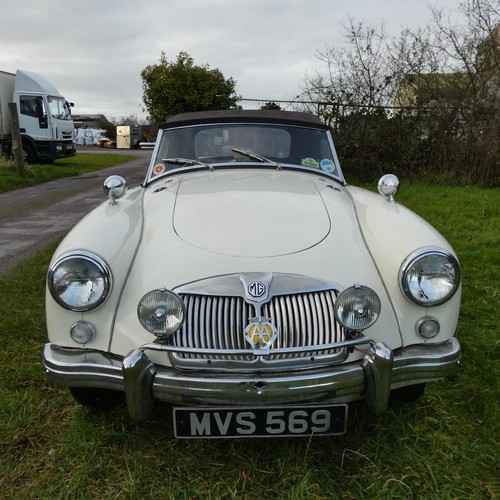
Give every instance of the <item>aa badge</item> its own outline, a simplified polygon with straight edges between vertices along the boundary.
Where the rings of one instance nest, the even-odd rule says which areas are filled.
[[[259,351],[260,354],[264,354],[268,353],[270,347],[276,339],[278,333],[276,327],[271,322],[271,318],[263,317],[257,317],[253,318],[250,318],[250,322],[245,329],[245,339],[253,348],[255,352]]]

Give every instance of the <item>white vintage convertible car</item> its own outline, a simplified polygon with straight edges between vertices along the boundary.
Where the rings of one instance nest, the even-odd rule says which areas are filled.
[[[49,342],[44,347],[43,364],[49,380],[69,388],[77,401],[89,407],[117,405],[124,398],[133,421],[147,420],[155,399],[171,403],[175,437],[252,437],[342,434],[346,430],[348,402],[364,399],[369,410],[382,413],[392,397],[413,400],[422,394],[426,383],[453,374],[459,362],[460,345],[455,336],[461,295],[460,267],[453,249],[435,229],[393,199],[399,184],[395,175],[384,175],[378,185],[380,195],[346,184],[328,128],[314,115],[293,112],[236,110],[182,114],[172,117],[161,127],[143,185],[128,190],[125,180],[115,175],[105,180],[104,189],[110,199],[86,216],[64,239],[52,259],[48,273],[46,303]]]

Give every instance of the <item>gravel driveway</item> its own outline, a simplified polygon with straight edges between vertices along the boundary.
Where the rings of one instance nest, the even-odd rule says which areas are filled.
[[[97,149],[91,153],[101,152],[132,155],[137,156],[136,160],[98,171],[79,176],[56,180],[31,187],[0,194],[0,275],[7,273],[16,263],[36,253],[38,249],[63,235],[91,210],[106,200],[102,187],[105,178],[113,174],[119,174],[125,178],[129,187],[137,186],[143,181],[151,154],[151,150],[105,150]]]

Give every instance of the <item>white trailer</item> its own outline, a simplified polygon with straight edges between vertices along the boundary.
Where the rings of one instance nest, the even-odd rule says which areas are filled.
[[[66,100],[50,82],[40,75],[22,70],[17,70],[16,74],[0,71],[0,145],[4,154],[10,155],[12,147],[12,125],[10,112],[8,104],[13,101],[17,106],[22,142],[25,158],[28,163],[35,163],[39,161],[52,161],[56,159],[74,156],[76,152],[73,141],[74,135],[74,125],[71,117],[70,106]]]
[[[131,149],[138,148],[141,141],[141,137],[142,133],[141,127],[137,126],[130,126],[127,125],[123,126],[117,126],[116,129],[117,134],[116,145],[117,149]]]

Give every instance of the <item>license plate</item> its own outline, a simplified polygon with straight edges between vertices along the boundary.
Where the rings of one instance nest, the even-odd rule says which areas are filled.
[[[192,408],[174,408],[174,437],[183,439],[212,438],[281,437],[340,435],[346,433],[347,415],[347,405],[343,404],[334,405],[306,406],[253,407],[235,408],[220,407]]]

